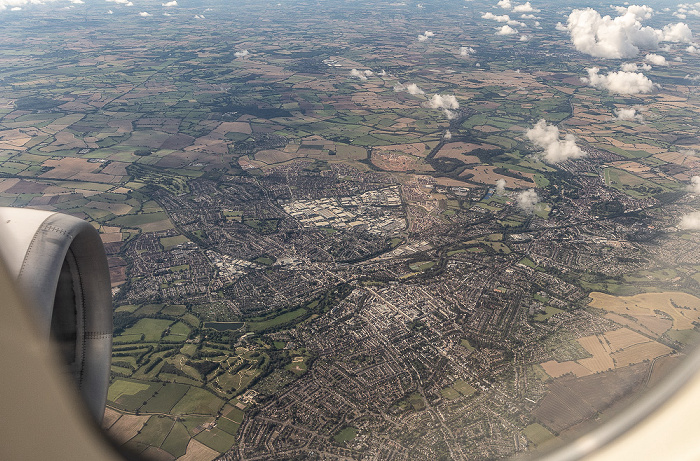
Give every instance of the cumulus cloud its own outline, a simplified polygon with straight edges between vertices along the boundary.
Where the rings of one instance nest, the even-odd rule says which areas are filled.
[[[662,31],[663,35],[663,41],[673,42],[678,43],[691,43],[693,39],[692,31],[687,24],[683,23],[678,23],[676,24],[671,24],[664,26]]]
[[[142,12],[138,12],[139,16],[144,17],[146,17],[153,16],[149,13],[144,11]]]
[[[519,193],[516,197],[517,206],[528,213],[534,213],[536,205],[541,201],[537,193],[534,189],[529,189]]]
[[[533,8],[529,1],[524,4],[518,5],[513,8],[512,11],[518,13],[528,13],[540,11],[534,8]]]
[[[623,71],[615,72],[611,72],[606,75],[599,74],[599,67],[587,68],[588,74],[588,78],[582,78],[581,80],[591,86],[600,89],[605,89],[613,93],[620,94],[635,94],[650,93],[654,88],[655,84],[641,73],[627,72]]]
[[[450,130],[446,130],[443,135],[443,139],[448,140],[452,139],[452,134]]]
[[[247,49],[243,49],[245,50],[238,51],[234,53],[234,57],[244,57],[249,55],[250,54],[248,50]],[[203,19],[203,16],[202,17]]]
[[[528,35],[524,35],[526,34],[522,35],[521,36],[519,40],[519,41],[524,42],[529,41],[531,37]]]
[[[350,76],[356,78],[360,79],[362,81],[366,81],[367,77],[364,72],[357,70],[359,69],[353,68],[350,72]]]
[[[683,216],[678,226],[682,229],[693,230],[700,230],[700,212],[692,212]]]
[[[133,6],[133,2],[132,2],[129,0],[107,0],[105,1],[110,2],[126,6]]]
[[[691,183],[688,187],[688,190],[696,194],[700,194],[700,176],[695,176],[691,177]]]
[[[446,95],[434,94],[431,99],[422,104],[424,106],[433,109],[438,109],[442,110],[446,117],[450,120],[454,119],[457,115],[452,111],[459,108],[459,103],[454,95]]]
[[[484,19],[493,20],[500,23],[506,23],[512,26],[525,26],[525,24],[519,21],[511,19],[509,15],[495,15],[491,12],[487,12],[480,16]]]
[[[476,50],[474,48],[465,46],[462,46],[460,49],[460,56],[466,56],[477,53],[476,52]]]
[[[668,66],[668,63],[665,57],[657,54],[650,53],[650,54],[645,55],[644,60],[652,64],[659,66]]]
[[[504,9],[511,9],[512,7],[511,1],[509,0],[499,0],[498,4],[496,5]]]
[[[571,159],[585,157],[586,153],[577,146],[575,137],[571,134],[567,134],[562,141],[560,137],[559,129],[553,125],[548,125],[544,119],[540,119],[534,127],[526,130],[526,136],[533,144],[544,150],[539,156],[544,162],[553,164],[562,162]]]
[[[560,22],[557,22],[555,29],[559,31],[564,31],[564,32],[568,31],[568,27]]]
[[[407,92],[412,95],[424,94],[424,91],[417,86],[417,84],[413,83],[409,83],[406,87],[406,92]]]
[[[426,31],[422,34],[418,35],[418,40],[422,42],[427,40],[435,35],[432,31]]]
[[[643,70],[651,70],[652,67],[648,64],[644,63],[639,66],[635,63],[625,63],[620,66],[620,67],[622,71],[629,72],[635,72],[639,70],[640,68]]]
[[[643,122],[643,118],[641,114],[639,114],[635,108],[622,108],[620,109],[615,109],[614,112],[617,119],[627,121],[634,121]]]
[[[162,4],[163,7],[173,7],[178,5],[178,4],[176,0],[171,0],[173,1],[170,1],[163,3]]]
[[[577,50],[595,57],[618,59],[634,57],[639,54],[640,48],[654,50],[659,49],[659,42],[665,41],[676,42],[691,42],[692,34],[688,26],[683,23],[671,24],[667,25],[661,30],[642,25],[642,21],[650,18],[654,11],[648,6],[632,5],[628,7],[616,7],[619,16],[612,18],[608,15],[602,16],[595,10],[591,8],[573,10],[567,21],[567,28],[574,46]]]
[[[112,10],[108,10],[107,13],[108,14],[110,15],[114,13],[113,12]]]
[[[505,194],[506,180],[501,178],[496,181],[496,194],[501,195]]]
[[[424,103],[425,107],[436,109],[459,109],[459,103],[454,95],[446,95],[434,94],[431,99]]]
[[[518,34],[518,30],[513,28],[508,25],[504,25],[496,31],[496,35],[511,35]]]

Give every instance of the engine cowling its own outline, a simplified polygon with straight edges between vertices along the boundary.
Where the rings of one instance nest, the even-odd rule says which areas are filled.
[[[9,272],[32,307],[40,336],[54,341],[66,363],[68,370],[93,417],[100,423],[104,414],[110,371],[112,339],[112,310],[110,278],[106,255],[98,232],[89,224],[81,219],[58,213],[36,210],[0,207],[0,254]]]

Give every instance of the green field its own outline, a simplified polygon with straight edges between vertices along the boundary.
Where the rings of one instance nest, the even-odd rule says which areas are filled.
[[[533,443],[533,445],[538,446],[556,437],[548,430],[543,426],[537,423],[533,423],[526,427],[522,432],[525,437]]]
[[[441,395],[445,398],[449,400],[454,400],[460,397],[460,393],[451,387],[447,387],[440,390]]]
[[[172,414],[180,415],[183,414],[215,414],[223,404],[223,401],[210,392],[200,388],[191,387],[185,395],[172,409]]]
[[[134,326],[127,329],[124,332],[121,336],[136,336],[141,337],[143,334],[143,341],[148,342],[156,342],[160,340],[162,334],[172,322],[171,320],[159,319],[152,319],[146,318],[138,321]]]
[[[337,433],[334,437],[335,441],[342,444],[350,441],[354,439],[357,435],[358,431],[355,427],[350,426],[346,427]]]
[[[195,438],[196,440],[221,453],[226,451],[236,444],[236,438],[232,435],[218,428],[212,428],[201,432]]]
[[[469,396],[475,393],[476,389],[463,380],[459,379],[454,382],[452,387],[461,394],[465,396]]]
[[[144,412],[163,413],[168,413],[179,400],[187,393],[190,388],[190,386],[174,383],[164,383],[163,387],[158,390],[157,394],[147,401],[148,402],[140,409]]]
[[[171,454],[175,457],[179,457],[184,455],[191,436],[184,425],[180,422],[175,422],[170,431],[160,447]]]
[[[298,309],[285,313],[267,320],[246,322],[247,327],[252,331],[256,332],[275,327],[288,323],[301,316],[306,314],[307,310],[303,307]]]

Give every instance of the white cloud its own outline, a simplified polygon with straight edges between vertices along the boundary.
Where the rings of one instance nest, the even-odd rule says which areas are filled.
[[[521,35],[519,41],[524,42],[529,41],[531,37],[528,35]]]
[[[635,72],[639,70],[640,68],[643,70],[651,70],[652,68],[649,64],[645,63],[643,63],[639,66],[635,63],[623,63],[620,67],[622,71],[629,72]]]
[[[452,138],[452,134],[450,130],[446,130],[443,135],[443,139],[448,140],[450,140]]]
[[[560,22],[557,22],[555,29],[559,31],[568,31],[568,27]]]
[[[652,17],[653,13],[653,9],[645,5],[632,5],[628,7],[620,6],[613,7],[618,13],[621,16],[628,14],[633,16],[639,20],[648,19]]]
[[[113,13],[113,12],[111,9],[107,11],[107,14],[112,15]]]
[[[536,17],[535,15],[531,14],[521,14],[520,18],[523,19],[535,19]]]
[[[603,17],[595,10],[590,7],[582,10],[576,9],[569,15],[567,25],[573,44],[577,50],[595,57],[612,58],[626,58],[636,56],[639,52],[639,48],[658,49],[659,36],[653,28],[642,25],[636,11],[628,11],[614,19],[607,15]]]
[[[513,28],[508,25],[505,25],[501,27],[501,28],[497,30],[496,35],[513,35],[518,33],[518,30]]]
[[[536,205],[541,201],[537,193],[534,189],[529,189],[519,193],[516,197],[517,205],[527,213],[534,213]]]
[[[645,55],[644,60],[652,64],[659,66],[668,66],[668,63],[665,57],[657,54],[650,53],[650,54]]]
[[[519,21],[511,19],[509,15],[495,15],[491,12],[487,12],[480,16],[484,19],[493,20],[500,23],[506,23],[512,26],[520,26],[522,27],[526,25]]]
[[[424,33],[419,35],[418,38],[418,40],[422,42],[427,40],[435,35],[432,31],[425,31]]]
[[[688,188],[690,191],[696,194],[700,194],[700,176],[695,176],[691,177],[691,183]]]
[[[687,24],[683,23],[678,23],[676,24],[671,24],[664,26],[662,33],[663,33],[663,37],[662,41],[674,42],[691,43],[693,39],[692,32]]]
[[[650,93],[654,88],[655,84],[641,73],[637,73],[621,71],[617,72],[611,72],[606,75],[599,74],[599,67],[587,68],[588,74],[588,78],[582,78],[581,80],[593,87],[600,89],[605,89],[613,93],[622,94],[633,94]]]
[[[628,7],[616,7],[619,16],[612,18],[608,15],[602,16],[595,10],[591,8],[573,10],[568,18],[567,27],[574,45],[576,49],[591,56],[616,59],[633,57],[638,55],[641,48],[651,50],[659,49],[659,41],[691,43],[692,39],[692,32],[685,23],[669,24],[665,26],[661,30],[642,25],[642,21],[650,18],[654,11],[648,6],[633,5]]]
[[[467,56],[471,54],[475,54],[476,52],[475,48],[463,46],[460,49],[460,56]]]
[[[637,113],[636,108],[623,108],[619,109],[615,109],[614,111],[616,118],[620,120],[631,121],[636,121],[643,122],[643,118],[641,114]]]
[[[509,15],[495,15],[490,12],[486,12],[488,13],[484,13],[481,17],[483,19],[494,20],[498,22],[506,22],[510,21],[510,19]]]
[[[353,77],[360,79],[362,81],[366,81],[367,79],[367,77],[364,72],[358,70],[354,68],[350,70],[350,76]]]
[[[414,83],[410,83],[406,86],[406,90],[410,95],[424,94],[424,91],[417,86],[418,85]]]
[[[537,12],[538,10],[532,7],[532,6],[529,1],[524,4],[515,6],[512,11],[518,13],[518,12],[523,13]]]
[[[176,0],[171,0],[173,1],[170,1],[163,3],[162,4],[163,7],[173,7],[178,5],[178,4]]]
[[[199,20],[204,19],[205,19],[205,16],[203,15],[198,15],[200,14],[196,15],[195,14],[194,18]]]
[[[586,153],[577,146],[575,137],[571,134],[567,134],[562,141],[560,137],[559,129],[553,125],[548,125],[544,119],[540,119],[534,127],[526,130],[526,136],[533,144],[544,150],[540,154],[540,158],[547,163],[559,163],[571,159],[580,158],[586,156]]]
[[[22,9],[22,7],[17,6],[10,8],[10,11],[21,11]]]
[[[243,49],[245,50],[238,51],[234,53],[234,57],[244,57],[249,55],[250,54],[248,50],[247,49]],[[203,16],[202,17],[203,19]]]
[[[436,109],[459,109],[459,103],[454,95],[446,95],[434,94],[432,98],[424,103],[424,106],[429,108]]]
[[[509,0],[499,0],[498,4],[496,5],[504,9],[511,9],[512,7],[511,1]]]
[[[700,230],[700,212],[692,212],[683,216],[679,225],[680,229],[695,230]]]
[[[506,180],[501,178],[496,181],[496,194],[501,195],[505,194]]]
[[[689,149],[685,149],[687,150],[681,150],[679,153],[683,155],[690,156],[697,156],[698,154],[695,150]]]
[[[138,12],[139,16],[144,17],[146,17],[153,16],[149,13],[144,11],[142,12]]]
[[[129,0],[107,0],[105,1],[110,2],[126,6],[133,6],[133,3]]]

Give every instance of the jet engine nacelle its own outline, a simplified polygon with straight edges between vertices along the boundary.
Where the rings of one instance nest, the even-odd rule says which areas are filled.
[[[100,423],[104,414],[110,371],[112,339],[112,310],[110,278],[106,255],[98,232],[88,223],[80,219],[59,213],[36,210],[0,207],[0,254],[10,274],[16,281],[19,289],[33,308],[39,335],[55,342],[92,416]]]

